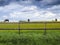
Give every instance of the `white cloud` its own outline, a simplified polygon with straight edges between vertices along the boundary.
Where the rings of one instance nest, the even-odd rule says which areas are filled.
[[[4,14],[3,18],[6,19],[9,17],[5,15]]]
[[[1,14],[3,14],[2,16],[5,19],[5,18],[8,18],[11,19],[12,21],[14,20],[14,21],[17,21],[22,19],[26,19],[27,20],[28,18],[32,20],[46,20],[50,18],[50,19],[53,19],[57,14],[54,13],[51,11],[53,8],[55,11],[56,7],[52,7],[52,8],[44,9],[44,10],[42,8],[39,9],[37,6],[31,5],[31,6],[19,5],[19,4],[11,3],[10,5],[7,5],[5,7],[0,7],[0,12],[3,12]],[[54,9],[55,8],[55,9]],[[60,8],[59,9],[60,9]]]
[[[60,9],[60,5],[55,5],[49,8],[46,9],[50,10],[54,10],[53,11],[57,9]]]
[[[45,15],[46,18],[50,18],[55,16],[57,15],[49,11],[47,13],[46,11],[43,15]],[[44,17],[45,16],[43,16],[43,17]]]

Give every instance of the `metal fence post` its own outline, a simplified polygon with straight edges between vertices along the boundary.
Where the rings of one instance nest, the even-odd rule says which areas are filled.
[[[46,24],[48,23],[44,22],[44,35],[46,35]]]
[[[20,20],[18,23],[18,32],[20,35]]]

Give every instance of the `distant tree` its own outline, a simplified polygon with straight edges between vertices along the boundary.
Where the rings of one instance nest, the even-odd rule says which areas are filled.
[[[9,22],[9,19],[5,19],[4,22]]]
[[[28,22],[30,22],[30,19],[28,19]]]
[[[54,20],[57,21],[57,19]]]

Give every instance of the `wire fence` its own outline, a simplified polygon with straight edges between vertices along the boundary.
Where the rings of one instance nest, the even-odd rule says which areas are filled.
[[[23,22],[19,23],[21,22],[17,23],[19,22],[15,23],[11,23],[10,22],[6,23],[0,23],[0,30],[19,30],[17,29],[24,30],[45,30],[43,29],[50,30],[60,30],[60,22]]]
[[[0,30],[18,30],[20,35],[20,30],[44,30],[46,34],[46,30],[60,30],[60,22],[12,22],[14,23],[8,22],[3,22],[5,23],[0,23]]]

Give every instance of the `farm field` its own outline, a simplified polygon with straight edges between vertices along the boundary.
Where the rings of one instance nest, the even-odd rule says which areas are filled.
[[[44,33],[45,30],[20,30],[20,34],[19,35],[19,30],[0,30],[0,45],[60,45],[60,29],[59,30],[55,29],[57,30],[46,30],[46,34],[45,36]],[[34,28],[35,29],[41,28],[45,28],[45,23],[43,22],[44,23],[38,22],[40,23],[20,23],[20,28],[23,29],[27,28],[27,29],[31,28],[30,29]],[[18,29],[19,28],[19,24],[17,23],[0,23],[0,29],[3,28],[1,29],[5,28],[14,29],[12,28],[16,29],[17,28]],[[46,24],[46,28],[60,28],[60,23],[60,22],[53,22],[55,23],[51,22],[47,22]]]
[[[29,29],[35,28],[33,29],[43,28],[41,29],[45,28],[45,23],[44,22],[34,23],[35,22],[30,23],[26,22],[28,23],[20,23],[20,28],[23,29],[27,28],[27,29],[31,28]],[[0,28],[13,28],[18,29],[19,24],[17,23],[0,23]],[[46,22],[46,26],[47,30],[49,28],[60,28],[60,22]]]

